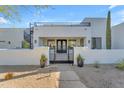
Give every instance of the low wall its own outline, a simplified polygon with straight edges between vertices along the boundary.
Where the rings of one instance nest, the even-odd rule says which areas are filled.
[[[47,57],[48,58],[47,65],[49,65],[49,47],[36,47],[38,48],[30,49],[4,49],[0,50],[0,65],[38,65],[40,64],[40,60],[41,54],[45,54]]]
[[[108,64],[120,62],[118,61],[124,59],[124,48],[123,50],[121,49],[114,49],[108,50],[104,49],[100,50],[94,50],[88,49],[81,47],[75,47],[74,50],[74,64],[77,64],[77,59],[76,58],[78,54],[79,56],[79,54],[83,57],[85,58],[85,64],[92,64],[96,62],[97,61],[102,64]]]

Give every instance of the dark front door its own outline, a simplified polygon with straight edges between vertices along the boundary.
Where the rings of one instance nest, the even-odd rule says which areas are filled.
[[[67,40],[57,40],[57,53],[66,53],[67,51]]]

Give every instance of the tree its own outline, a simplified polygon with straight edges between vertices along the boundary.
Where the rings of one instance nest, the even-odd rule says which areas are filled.
[[[111,13],[112,12],[108,11],[107,19],[106,28],[106,49],[111,49]]]
[[[23,41],[22,42],[22,48],[30,48],[30,43],[25,40]]]
[[[28,6],[24,6],[20,5],[22,6],[8,5],[0,5],[0,16],[1,16],[9,20],[10,21],[11,19],[11,22],[17,21],[20,22],[21,20],[21,16],[20,15],[22,14],[19,14],[23,12],[20,12],[22,8],[31,13],[35,13],[33,12],[35,8],[36,12],[38,11],[39,12],[38,15],[42,13],[41,12],[41,9],[44,9],[49,7],[47,5],[43,5],[39,6],[40,5],[36,5],[30,6],[32,5]],[[22,43],[22,47],[24,48],[28,48],[32,45],[28,43],[29,42],[23,41]],[[31,39],[31,36],[30,37]]]
[[[21,5],[20,7],[20,5],[16,6],[18,5],[0,5],[0,15],[4,17],[9,20],[14,21],[21,21],[20,12],[20,8],[23,8],[28,11],[31,12],[31,8],[32,10],[31,6],[32,7],[39,11],[41,9],[48,8],[48,6],[46,5],[38,6],[40,5],[26,6],[22,5],[24,6]]]
[[[10,20],[11,19],[15,19],[19,21],[19,17],[18,19],[19,15],[19,12],[17,10],[17,6],[13,6],[5,5],[1,5],[0,8],[0,15],[4,17],[5,18],[6,18]]]

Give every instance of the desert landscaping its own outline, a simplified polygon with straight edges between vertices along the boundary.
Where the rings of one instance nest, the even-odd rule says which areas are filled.
[[[50,88],[67,87],[71,87],[70,85],[62,85],[65,84],[76,84],[76,83],[73,83],[77,80],[74,80],[73,79],[74,74],[77,75],[77,79],[79,76],[80,81],[88,88],[123,88],[124,86],[124,71],[122,70],[117,69],[114,64],[99,64],[99,66],[98,67],[94,67],[94,65],[84,65],[84,67],[81,67],[73,66],[70,64],[51,64],[53,65],[43,68],[38,67],[40,66],[0,66],[0,87],[3,88],[12,88],[10,87],[19,88],[17,87],[26,88],[24,87],[29,88]],[[13,78],[8,80],[5,80],[5,74],[8,72],[13,72]],[[68,74],[69,76],[63,76],[66,78],[61,77],[65,80],[60,79],[60,76],[65,74],[64,73],[68,73]],[[67,79],[70,75],[71,79],[74,81],[69,83]],[[78,87],[79,84],[77,83],[77,86],[72,86],[74,87]],[[72,74],[71,74],[73,71],[74,73]]]
[[[99,64],[99,67],[97,68],[93,66],[95,65],[86,65],[82,68],[73,67],[73,69],[77,74],[80,78],[82,83],[83,82],[87,87],[92,88],[123,88],[124,86],[124,71],[122,70],[117,69],[114,64]]]
[[[59,76],[59,74],[60,73],[56,72],[56,68],[48,69],[49,68],[40,69],[39,66],[1,66],[0,69],[0,87],[3,88],[21,88],[19,87],[24,88],[42,88],[40,87],[45,88],[56,88],[58,87],[58,83],[57,80]],[[12,72],[13,74],[13,78],[9,80],[5,80],[4,77],[7,72]]]

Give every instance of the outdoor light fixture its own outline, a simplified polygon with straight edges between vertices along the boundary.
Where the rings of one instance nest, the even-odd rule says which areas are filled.
[[[90,40],[88,40],[88,43],[90,43]]]

